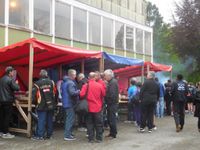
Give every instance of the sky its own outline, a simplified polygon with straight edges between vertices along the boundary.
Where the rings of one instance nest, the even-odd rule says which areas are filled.
[[[161,15],[163,18],[164,22],[168,23],[172,23],[173,22],[172,17],[173,13],[174,15],[175,7],[175,3],[179,3],[183,1],[181,0],[146,0],[149,1],[156,5],[159,9],[159,11]]]

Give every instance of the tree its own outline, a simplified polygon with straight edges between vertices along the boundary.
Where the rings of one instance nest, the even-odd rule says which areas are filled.
[[[199,53],[200,49],[200,1],[198,0],[185,0],[180,4],[176,4],[176,19],[174,22],[174,26],[172,30],[173,35],[172,36],[172,41],[175,47],[175,51],[179,56],[183,58],[184,61],[188,61],[190,57],[191,61],[188,68],[190,68],[190,73],[195,72],[200,72],[200,66],[198,65],[200,61],[200,57]]]

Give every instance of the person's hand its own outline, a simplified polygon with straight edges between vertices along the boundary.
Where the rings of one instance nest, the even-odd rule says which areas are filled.
[[[14,82],[17,84],[19,84],[19,81],[17,80]]]

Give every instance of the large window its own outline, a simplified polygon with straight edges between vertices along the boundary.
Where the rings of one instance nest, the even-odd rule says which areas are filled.
[[[9,3],[9,24],[11,24],[27,27],[28,29],[29,25],[29,1],[27,0],[10,0]]]
[[[133,51],[133,28],[129,27],[126,27],[126,49],[130,51]]]
[[[101,20],[100,16],[90,13],[89,16],[89,42],[91,43],[100,45],[100,41],[101,29]]]
[[[143,31],[140,29],[136,29],[136,52],[141,53],[143,53]]]
[[[124,24],[120,23],[121,22],[116,22],[115,29],[115,46],[118,50],[119,49],[123,50],[124,48]]]
[[[50,32],[50,9],[51,3],[50,5],[50,0],[34,0],[34,29],[41,32],[49,34]]]
[[[112,20],[107,18],[103,18],[103,45],[109,47],[113,47],[113,21]]]
[[[145,54],[151,54],[151,33],[149,32],[145,32]]]
[[[73,34],[74,40],[83,41],[81,42],[86,42],[86,32],[87,34],[86,29],[87,29],[86,18],[86,11],[76,8],[74,8],[74,12],[73,17],[74,15],[73,22]]]
[[[56,36],[66,38],[70,38],[70,17],[71,15],[70,10],[70,6],[66,4],[60,2],[56,2],[55,5],[55,34]]]
[[[0,0],[0,23],[4,23],[5,7],[5,0]]]

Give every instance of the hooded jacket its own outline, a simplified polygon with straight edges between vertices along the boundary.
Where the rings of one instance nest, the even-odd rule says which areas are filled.
[[[80,90],[78,90],[77,85],[75,83],[75,81],[74,81],[67,76],[64,76],[63,81],[61,85],[61,89],[62,101],[63,108],[70,108],[74,106],[78,100],[79,98],[79,94]]]

